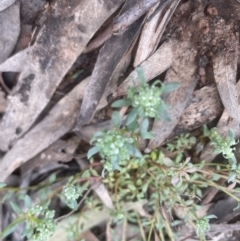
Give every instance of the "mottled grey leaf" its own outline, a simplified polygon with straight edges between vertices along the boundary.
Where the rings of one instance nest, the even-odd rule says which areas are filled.
[[[9,105],[4,116],[0,127],[1,131],[0,140],[0,149],[6,151],[11,143],[25,133],[31,126],[48,103],[57,87],[86,45],[99,28],[112,13],[116,11],[119,6],[123,3],[123,0],[106,1],[84,0],[58,0],[52,6],[52,11],[49,15],[48,20],[41,30],[37,38],[27,62],[23,63],[24,68],[20,76],[15,89],[14,94],[10,100]]]
[[[3,11],[4,10],[13,4],[16,0],[1,0],[0,3],[0,11]]]

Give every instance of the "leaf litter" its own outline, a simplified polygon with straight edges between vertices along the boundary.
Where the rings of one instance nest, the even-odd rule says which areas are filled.
[[[147,82],[160,77],[165,83],[176,82],[182,84],[178,90],[163,97],[171,107],[168,111],[171,122],[157,121],[151,122],[151,126],[157,136],[142,148],[148,151],[160,146],[177,135],[192,131],[219,118],[217,125],[219,133],[227,135],[229,128],[233,130],[237,139],[239,135],[239,95],[237,79],[239,47],[238,28],[235,21],[240,19],[239,9],[240,5],[237,1],[173,1],[106,1],[73,1],[61,0],[48,4],[44,1],[38,2],[34,9],[24,1],[20,9],[17,1],[3,0],[0,3],[0,18],[4,18],[0,25],[1,32],[0,47],[3,46],[0,58],[0,72],[17,72],[14,89],[8,83],[4,73],[0,101],[1,120],[0,129],[0,148],[2,152],[0,166],[0,180],[5,181],[12,176],[14,171],[19,168],[23,174],[31,170],[39,173],[34,177],[34,181],[57,169],[69,175],[74,156],[78,154],[80,145],[81,153],[86,153],[92,135],[98,130],[111,128],[108,100],[115,98],[124,98],[129,87],[133,85],[133,79],[137,81],[137,74],[133,67],[141,66]],[[48,111],[44,109],[52,100],[54,93],[78,57],[84,50],[96,52],[98,56],[91,75],[80,83],[75,82],[75,87]],[[81,227],[81,221],[85,226],[83,231],[87,231],[91,228],[107,220],[110,214],[108,210],[103,209],[100,213],[93,210],[85,210],[85,215],[96,218],[83,222],[75,215],[71,216],[73,221],[78,220]],[[15,47],[24,36],[19,39],[20,29],[25,24],[34,26],[39,11],[44,11],[44,20],[38,30],[16,50]],[[114,210],[112,195],[100,181],[94,195],[98,195],[101,202]],[[107,37],[103,37],[95,47],[87,49],[88,43],[99,34],[99,30],[107,19],[111,19],[107,29]],[[210,146],[206,145],[199,157],[210,163],[215,157]],[[148,216],[142,203],[124,203],[136,209],[140,216]],[[66,240],[66,232],[60,225],[58,230],[51,240],[59,239]],[[212,189],[206,200],[216,200],[218,190]],[[232,201],[226,198],[216,203],[220,208]],[[227,221],[231,221],[238,214],[230,212]],[[228,224],[224,229],[235,230],[236,226]],[[218,226],[213,224],[213,235],[217,235]],[[230,17],[224,12],[225,8],[234,14]],[[70,150],[66,150],[70,140],[74,141]],[[213,212],[216,216],[221,215],[220,211]],[[155,240],[159,240],[158,234],[154,233]],[[179,237],[184,238],[184,230]],[[9,93],[3,84],[10,88]],[[38,121],[41,112],[44,116]],[[210,210],[204,210],[208,215]],[[91,231],[88,237],[93,237]],[[69,221],[63,220],[64,225]],[[27,185],[31,184],[30,178]]]

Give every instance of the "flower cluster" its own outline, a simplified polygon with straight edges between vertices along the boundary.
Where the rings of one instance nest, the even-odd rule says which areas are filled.
[[[119,156],[117,157],[121,160],[128,160],[130,156],[130,155],[126,147],[127,144],[130,144],[134,142],[133,138],[129,138],[120,133],[120,131],[115,129],[116,130],[110,130],[103,136],[97,140],[96,145],[99,148],[101,157],[105,159],[108,159],[112,157],[113,156]]]
[[[83,188],[78,185],[73,184],[69,182],[63,187],[62,194],[62,200],[72,209],[76,210],[78,207],[77,203],[77,199],[82,195],[82,192],[86,189],[84,188]]]
[[[209,215],[207,216],[206,216],[202,218],[196,220],[196,233],[199,237],[203,238],[205,232],[210,230],[209,219],[216,218],[218,218],[214,215]]]
[[[144,116],[148,117],[155,118],[159,116],[159,111],[160,107],[164,104],[160,96],[161,96],[162,92],[162,88],[157,87],[154,83],[152,86],[145,84],[138,87],[139,88],[133,87],[129,88],[128,91],[128,97],[132,102],[132,106],[135,108],[140,108],[144,111]]]
[[[44,241],[49,239],[53,234],[55,230],[55,222],[53,218],[54,218],[55,212],[54,210],[49,210],[49,209],[45,207],[40,205],[35,205],[37,206],[33,206],[28,212],[27,215],[28,217],[26,221],[26,228],[25,235],[33,241]]]
[[[234,138],[234,134],[230,129],[229,134],[229,136],[225,138],[218,134],[217,129],[215,128],[210,129],[212,130],[208,130],[206,126],[204,128],[204,135],[209,137],[211,141],[211,144],[214,145],[215,149],[214,153],[215,152],[217,154],[222,153],[225,158],[228,159],[233,160],[231,161],[235,162],[235,158],[234,153],[235,148],[232,148],[232,146],[237,144]]]
[[[127,130],[122,130],[115,128],[115,129],[107,131],[108,132],[100,132],[95,135],[92,140],[93,143],[94,141],[95,147],[91,148],[88,154],[90,156],[98,152],[102,158],[102,162],[104,163],[104,169],[108,171],[108,172],[112,172],[115,170],[120,170],[122,165],[126,165],[127,161],[129,160],[131,156],[141,157],[141,153],[135,148],[134,144],[134,140],[132,137],[128,137],[124,134]]]

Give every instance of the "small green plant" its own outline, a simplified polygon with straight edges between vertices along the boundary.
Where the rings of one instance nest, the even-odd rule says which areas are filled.
[[[196,220],[196,232],[199,237],[203,239],[205,239],[204,236],[205,232],[210,230],[209,220],[213,218],[218,218],[214,215],[209,215],[207,216],[206,216],[202,218]]]
[[[17,216],[16,220],[7,227],[0,236],[2,238],[13,232],[19,223],[24,222],[26,227],[22,236],[35,241],[45,241],[54,233],[56,222],[60,219],[54,220],[55,212],[49,208],[51,197],[58,196],[72,211],[67,216],[82,207],[80,215],[84,216],[84,210],[103,210],[103,202],[94,195],[87,197],[87,193],[92,189],[85,192],[91,183],[101,181],[108,192],[115,209],[109,211],[109,223],[114,225],[123,224],[123,240],[125,240],[125,234],[129,224],[139,227],[137,232],[141,234],[142,241],[152,241],[153,235],[161,240],[175,240],[176,234],[175,226],[187,222],[191,223],[196,229],[196,234],[201,240],[205,240],[205,234],[210,228],[209,219],[216,218],[213,214],[202,217],[198,217],[196,213],[199,208],[196,201],[202,198],[202,189],[211,186],[218,188],[234,198],[240,203],[240,199],[234,194],[239,194],[239,190],[235,189],[229,191],[227,187],[219,186],[216,182],[220,177],[232,182],[240,183],[240,166],[236,161],[233,146],[237,143],[234,139],[234,135],[231,130],[227,138],[221,137],[215,128],[210,130],[204,126],[204,135],[208,137],[215,148],[215,153],[222,153],[225,158],[229,160],[229,165],[216,164],[216,168],[208,169],[207,164],[203,162],[195,164],[192,163],[188,150],[193,148],[197,144],[197,139],[189,134],[184,134],[167,144],[167,150],[171,152],[170,156],[161,149],[155,149],[149,154],[142,153],[139,147],[139,140],[144,139],[150,139],[155,136],[149,129],[150,118],[169,120],[167,112],[169,106],[163,101],[162,96],[176,90],[180,85],[176,83],[163,84],[158,79],[151,86],[145,82],[142,70],[137,69],[140,85],[129,88],[126,99],[117,100],[111,106],[115,108],[128,107],[128,111],[126,117],[121,117],[118,111],[113,111],[112,118],[113,129],[96,133],[91,140],[92,147],[87,153],[91,163],[89,168],[66,179],[63,186],[56,190],[52,190],[48,186],[63,179],[58,180],[55,174],[51,175],[40,191],[40,204],[32,204],[31,197],[18,195],[19,200],[24,200],[24,207],[20,208],[16,203],[11,202],[11,206]],[[66,231],[70,240],[80,239],[82,225],[79,231],[79,223],[75,220]],[[3,198],[2,202],[10,199],[12,195],[17,193],[17,189],[9,188],[9,192]],[[172,220],[172,210],[181,210],[175,214],[180,220]],[[0,189],[5,192],[8,188],[4,183],[0,183]],[[94,162],[93,157],[96,153],[100,158],[100,162]],[[99,166],[103,169],[102,175],[99,174]]]
[[[102,131],[95,134],[91,141],[95,146],[88,151],[88,158],[91,158],[95,154],[99,152],[100,155],[104,164],[104,169],[108,171],[109,173],[115,170],[121,170],[122,166],[126,166],[131,157],[141,159],[142,155],[137,146],[139,138],[150,139],[153,137],[153,133],[148,132],[149,122],[149,118],[164,119],[169,120],[167,113],[167,106],[164,102],[161,97],[162,94],[172,92],[181,86],[177,83],[173,83],[163,84],[158,80],[154,82],[152,86],[147,84],[144,79],[143,73],[141,69],[137,69],[139,79],[141,80],[141,85],[137,87],[130,87],[128,91],[127,99],[118,100],[113,103],[111,107],[119,107],[130,106],[132,107],[126,118],[126,120],[122,126],[122,120],[118,112],[114,111],[112,115],[112,122],[114,126],[114,129],[107,131]]]
[[[49,210],[48,207],[49,203],[45,203],[44,205],[36,205],[32,206],[30,197],[26,195],[24,198],[25,206],[28,210],[24,212],[17,204],[12,202],[10,203],[14,211],[18,216],[13,223],[10,224],[1,235],[2,238],[6,237],[9,234],[14,231],[18,224],[22,222],[24,222],[26,226],[25,229],[26,230],[22,233],[22,237],[27,237],[28,239],[31,238],[31,240],[36,241],[44,241],[51,237],[54,232],[55,228],[55,222],[53,218],[54,218],[55,212],[54,210]]]
[[[229,134],[226,138],[222,136],[218,133],[216,128],[212,128],[210,131],[205,125],[203,129],[204,131],[204,135],[210,138],[211,142],[211,143],[214,147],[215,148],[214,153],[219,154],[221,153],[229,162],[228,168],[229,172],[229,175],[228,182],[235,182],[236,178],[240,178],[240,165],[238,164],[234,153],[235,149],[233,146],[237,144],[236,140],[235,142],[234,134],[232,130],[229,130]]]
[[[63,202],[65,202],[68,206],[70,208],[77,211],[78,205],[77,201],[78,199],[86,189],[83,184],[82,186],[74,184],[74,176],[70,177],[66,185],[63,186],[62,191],[61,197]]]
[[[194,136],[190,136],[190,134],[188,133],[186,134],[182,134],[177,138],[169,143],[167,143],[167,150],[172,151],[170,152],[181,150],[191,149],[196,143],[196,138]]]

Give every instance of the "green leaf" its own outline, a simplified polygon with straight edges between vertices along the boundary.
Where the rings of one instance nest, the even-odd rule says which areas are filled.
[[[140,125],[140,133],[146,133],[148,131],[149,123],[149,118],[144,118]]]
[[[173,82],[169,83],[163,84],[163,93],[169,93],[173,91],[178,89],[181,85],[180,83]]]
[[[128,115],[126,120],[126,124],[127,126],[131,124],[135,119],[136,121],[137,113],[137,109],[135,108],[133,108]]]
[[[213,182],[214,181],[218,181],[219,180],[221,176],[219,174],[215,173],[214,173],[212,177]]]
[[[22,219],[24,218],[20,217],[16,219],[9,225],[8,225],[0,235],[0,238],[4,238],[6,237],[13,232],[14,232],[14,231],[18,225],[20,223],[24,220]]]
[[[137,114],[138,112],[139,117],[144,117],[145,114],[144,111],[143,107],[139,106],[140,107],[136,108],[137,110]]]
[[[49,184],[51,184],[55,182],[56,178],[56,173],[52,173],[49,177],[48,180]]]
[[[118,161],[119,163],[119,159],[118,156],[114,155],[115,156],[111,156],[111,161],[112,169],[115,170],[119,170],[120,172],[121,168],[121,166],[120,168]]]
[[[151,139],[155,136],[154,135],[152,132],[148,132],[149,122],[149,118],[147,117],[145,117],[142,122],[140,126],[140,133],[142,138],[145,139]]]
[[[206,217],[207,219],[211,219],[216,218],[217,220],[217,216],[216,216],[212,214],[211,215],[207,215]]]
[[[130,106],[132,102],[130,101],[132,100],[126,99],[118,99],[120,100],[116,100],[116,101],[112,103],[111,107],[116,108],[120,108],[126,106]]]
[[[168,121],[172,121],[171,120],[164,105],[160,105],[159,110],[158,108],[159,115],[160,117],[164,119],[164,120],[170,122]]]
[[[114,111],[112,114],[111,118],[112,120],[112,122],[115,128],[119,129],[121,124],[121,117],[118,111]]]
[[[234,139],[235,135],[233,130],[231,128],[229,131],[229,137],[232,139]]]
[[[142,155],[140,151],[132,145],[131,144],[127,144],[127,148],[131,156],[138,157],[138,158],[142,158]]]
[[[78,208],[78,204],[76,200],[71,200],[66,203],[68,206],[69,207],[74,210],[77,210]]]
[[[31,208],[32,204],[32,203],[31,199],[29,195],[26,195],[24,199],[25,206],[29,209]]]
[[[3,198],[1,201],[3,203],[7,200],[11,198],[13,194],[13,192],[9,191]]]
[[[139,126],[139,122],[138,124],[137,120],[134,120],[132,123],[127,126],[127,130],[132,132],[133,133],[137,133]]]
[[[141,132],[141,137],[144,139],[153,139],[155,136],[153,132]]]
[[[19,215],[23,213],[21,209],[16,203],[12,202],[10,202],[10,204],[15,213],[17,213]]]
[[[139,68],[136,68],[136,70],[138,77],[142,84],[146,84],[144,73],[142,68],[141,67],[137,67]]]
[[[27,237],[28,239],[33,235],[34,231],[34,229],[28,228],[30,229],[26,229],[22,232],[21,237]]]
[[[202,193],[201,189],[196,189],[196,194],[200,197],[202,197]]]
[[[0,182],[0,188],[2,188],[6,186],[7,186],[7,184],[3,182]]]
[[[231,172],[229,173],[228,184],[230,182],[234,182],[236,178],[237,174],[236,176],[236,172]]]
[[[89,150],[87,154],[87,158],[89,159],[94,155],[99,152],[99,147],[95,146],[90,149]]]
[[[167,157],[163,157],[162,160],[163,164],[168,167],[172,167],[174,165],[172,160],[171,159]]]

